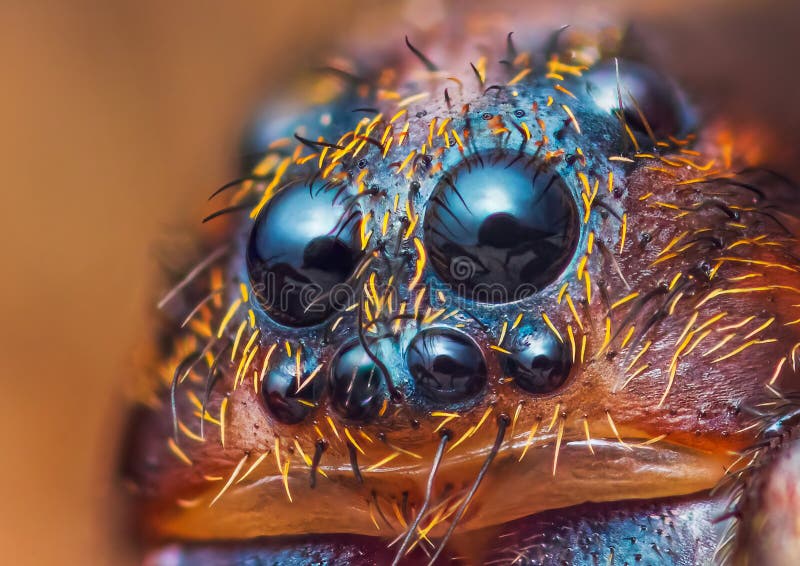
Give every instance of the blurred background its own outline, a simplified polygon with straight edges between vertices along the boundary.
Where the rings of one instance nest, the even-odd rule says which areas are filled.
[[[147,324],[160,291],[157,274],[164,249],[178,248],[203,217],[206,195],[236,174],[238,135],[253,109],[297,72],[312,66],[336,44],[369,46],[374,41],[392,41],[402,50],[402,36],[418,29],[437,30],[467,4],[455,1],[415,0],[386,3],[348,1],[243,2],[132,0],[0,1],[0,163],[2,167],[0,301],[0,416],[2,420],[0,534],[3,562],[10,564],[132,564],[137,559],[119,535],[124,507],[113,482],[117,440],[125,412],[125,389],[137,370],[137,357],[148,337]],[[636,23],[663,63],[702,105],[728,115],[743,130],[757,121],[777,142],[768,146],[768,160],[781,170],[797,174],[800,170],[797,54],[800,50],[800,4],[794,1],[620,2],[597,2],[557,2],[498,2],[490,9],[474,5],[508,31],[527,19],[549,29],[592,18],[598,13]]]

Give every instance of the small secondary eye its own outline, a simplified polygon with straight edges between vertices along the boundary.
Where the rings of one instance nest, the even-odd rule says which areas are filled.
[[[584,74],[587,84],[587,90],[599,108],[610,113],[619,112],[621,97],[625,122],[636,133],[648,135],[648,125],[656,139],[661,139],[684,134],[689,125],[688,113],[673,84],[665,77],[653,69],[642,64],[630,61],[619,61],[619,75],[617,75],[617,65],[612,61],[599,64]]]
[[[367,421],[375,416],[384,398],[381,387],[381,383],[385,377],[360,344],[356,343],[345,347],[338,353],[330,374],[330,394],[331,402],[336,411],[344,417],[353,420]]]
[[[261,394],[271,414],[279,421],[288,424],[295,424],[301,422],[313,409],[324,393],[324,380],[309,378],[305,375],[297,375],[296,367],[292,359],[270,370],[263,380],[261,387]]]
[[[450,403],[462,401],[474,396],[482,390],[487,380],[487,370],[485,360],[477,345],[466,334],[447,328],[431,328],[422,331],[413,338],[406,354],[408,368],[420,391],[424,396],[435,402]]]
[[[575,203],[562,178],[555,173],[531,167],[519,160],[511,165],[499,164],[481,166],[462,164],[436,187],[428,204],[424,222],[424,237],[434,271],[462,297],[486,303],[508,303],[524,298],[550,284],[559,276],[574,254],[580,229]]]
[[[512,354],[503,357],[503,369],[506,376],[513,378],[515,385],[530,393],[537,394],[549,393],[560,387],[566,380],[569,375],[571,364],[567,350],[551,333],[540,333],[526,338]]]
[[[298,185],[278,193],[258,216],[249,239],[246,258],[249,275],[254,294],[262,306],[276,322],[293,327],[317,324],[326,318],[332,309],[332,298],[330,294],[336,285],[346,282],[353,272],[360,256],[356,230],[360,216],[357,209],[348,209],[334,191],[325,191],[311,194],[308,186]]]

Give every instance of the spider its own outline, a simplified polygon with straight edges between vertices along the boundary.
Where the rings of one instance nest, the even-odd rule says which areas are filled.
[[[674,82],[627,47],[622,31],[561,29],[542,41],[522,34],[477,41],[439,36],[421,46],[407,37],[399,49],[323,69],[313,105],[274,105],[247,135],[243,175],[211,195],[221,208],[204,220],[217,228],[204,241],[204,253],[160,302],[164,317],[155,376],[132,416],[122,470],[136,504],[135,519],[156,563],[333,563],[700,564],[712,561],[794,563],[800,551],[795,533],[798,444],[791,435],[798,418],[797,373],[800,273],[796,255],[797,213],[792,180],[738,156],[725,126],[697,113]]]

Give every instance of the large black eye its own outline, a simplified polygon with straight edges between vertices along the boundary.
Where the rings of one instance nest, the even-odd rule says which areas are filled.
[[[324,380],[319,376],[311,376],[304,373],[297,374],[295,362],[290,359],[272,369],[264,378],[261,388],[262,397],[273,416],[278,420],[287,424],[294,424],[300,422],[313,410],[320,399],[325,389]]]
[[[462,401],[479,393],[483,388],[487,379],[487,370],[484,358],[477,345],[463,333],[447,328],[431,328],[419,332],[411,342],[407,352],[407,366],[419,389],[426,397],[435,402],[448,403]]]
[[[334,306],[336,297],[332,290],[351,276],[358,260],[360,247],[357,242],[358,211],[353,209],[348,210],[341,197],[337,198],[334,190],[311,194],[307,186],[298,185],[277,194],[259,215],[251,232],[246,258],[250,278],[254,293],[263,307],[275,321],[290,326],[306,326],[315,324],[326,318]]]
[[[353,344],[342,349],[338,354],[331,371],[330,380],[330,393],[332,405],[342,416],[354,420],[366,421],[375,416],[384,398],[381,388],[383,374],[360,344]]]
[[[689,113],[672,83],[665,77],[656,71],[642,64],[629,61],[619,61],[619,81],[617,75],[617,65],[612,61],[599,64],[588,71],[584,76],[587,82],[587,90],[599,108],[610,113],[617,113],[620,108],[620,96],[622,101],[623,115],[626,123],[636,133],[644,135],[648,134],[642,115],[657,139],[665,139],[669,136],[680,136],[685,134],[690,122]]]
[[[572,258],[579,234],[579,221],[574,201],[561,177],[522,160],[512,164],[462,164],[436,187],[428,204],[424,222],[424,235],[432,266],[439,276],[460,295],[479,302],[506,303],[524,298],[553,282]]]
[[[503,368],[507,377],[513,378],[515,384],[525,391],[536,394],[543,394],[551,392],[560,387],[568,377],[571,367],[570,358],[566,349],[550,332],[527,336],[514,350],[514,354],[503,356]]]

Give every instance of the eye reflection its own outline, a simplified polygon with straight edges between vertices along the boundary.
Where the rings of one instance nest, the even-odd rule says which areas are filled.
[[[356,241],[356,227],[358,223],[358,212],[347,207],[333,190],[311,194],[307,185],[296,185],[277,194],[259,215],[252,230],[247,249],[247,266],[254,293],[263,307],[275,321],[288,326],[306,326],[318,323],[327,317],[331,308],[327,295],[337,284],[344,283],[352,273],[360,255],[360,248]]]
[[[307,379],[307,376],[296,374],[296,368],[294,362],[290,359],[271,370],[265,377],[261,386],[261,393],[265,403],[271,413],[278,421],[288,424],[295,424],[301,422],[313,409],[324,393],[324,381],[319,379]]]
[[[568,350],[550,333],[540,333],[524,338],[511,354],[503,357],[503,367],[505,374],[513,379],[515,385],[529,393],[538,394],[546,394],[558,389],[568,378],[571,367]]]
[[[381,383],[384,378],[382,373],[360,344],[351,344],[338,353],[330,375],[331,402],[338,413],[346,418],[354,420],[367,421],[376,415],[384,397],[381,392]]]
[[[587,91],[599,108],[611,114],[618,112],[621,98],[625,123],[636,133],[641,134],[643,138],[648,135],[647,126],[657,139],[665,139],[669,136],[682,135],[689,126],[689,115],[676,90],[668,79],[653,69],[642,64],[630,61],[620,61],[617,73],[617,66],[613,61],[599,64],[588,71],[584,76],[587,82]]]
[[[442,404],[456,403],[477,395],[483,388],[487,380],[487,368],[482,353],[474,342],[463,333],[447,328],[429,328],[416,335],[409,346],[407,357],[408,368],[421,393],[430,400]]]
[[[500,163],[483,167],[462,165],[437,186],[429,202],[424,221],[425,240],[434,270],[462,296],[481,302],[500,303],[510,302],[523,298],[553,282],[570,261],[577,243],[579,228],[576,206],[563,180],[556,174],[525,166],[521,161],[509,166]]]

